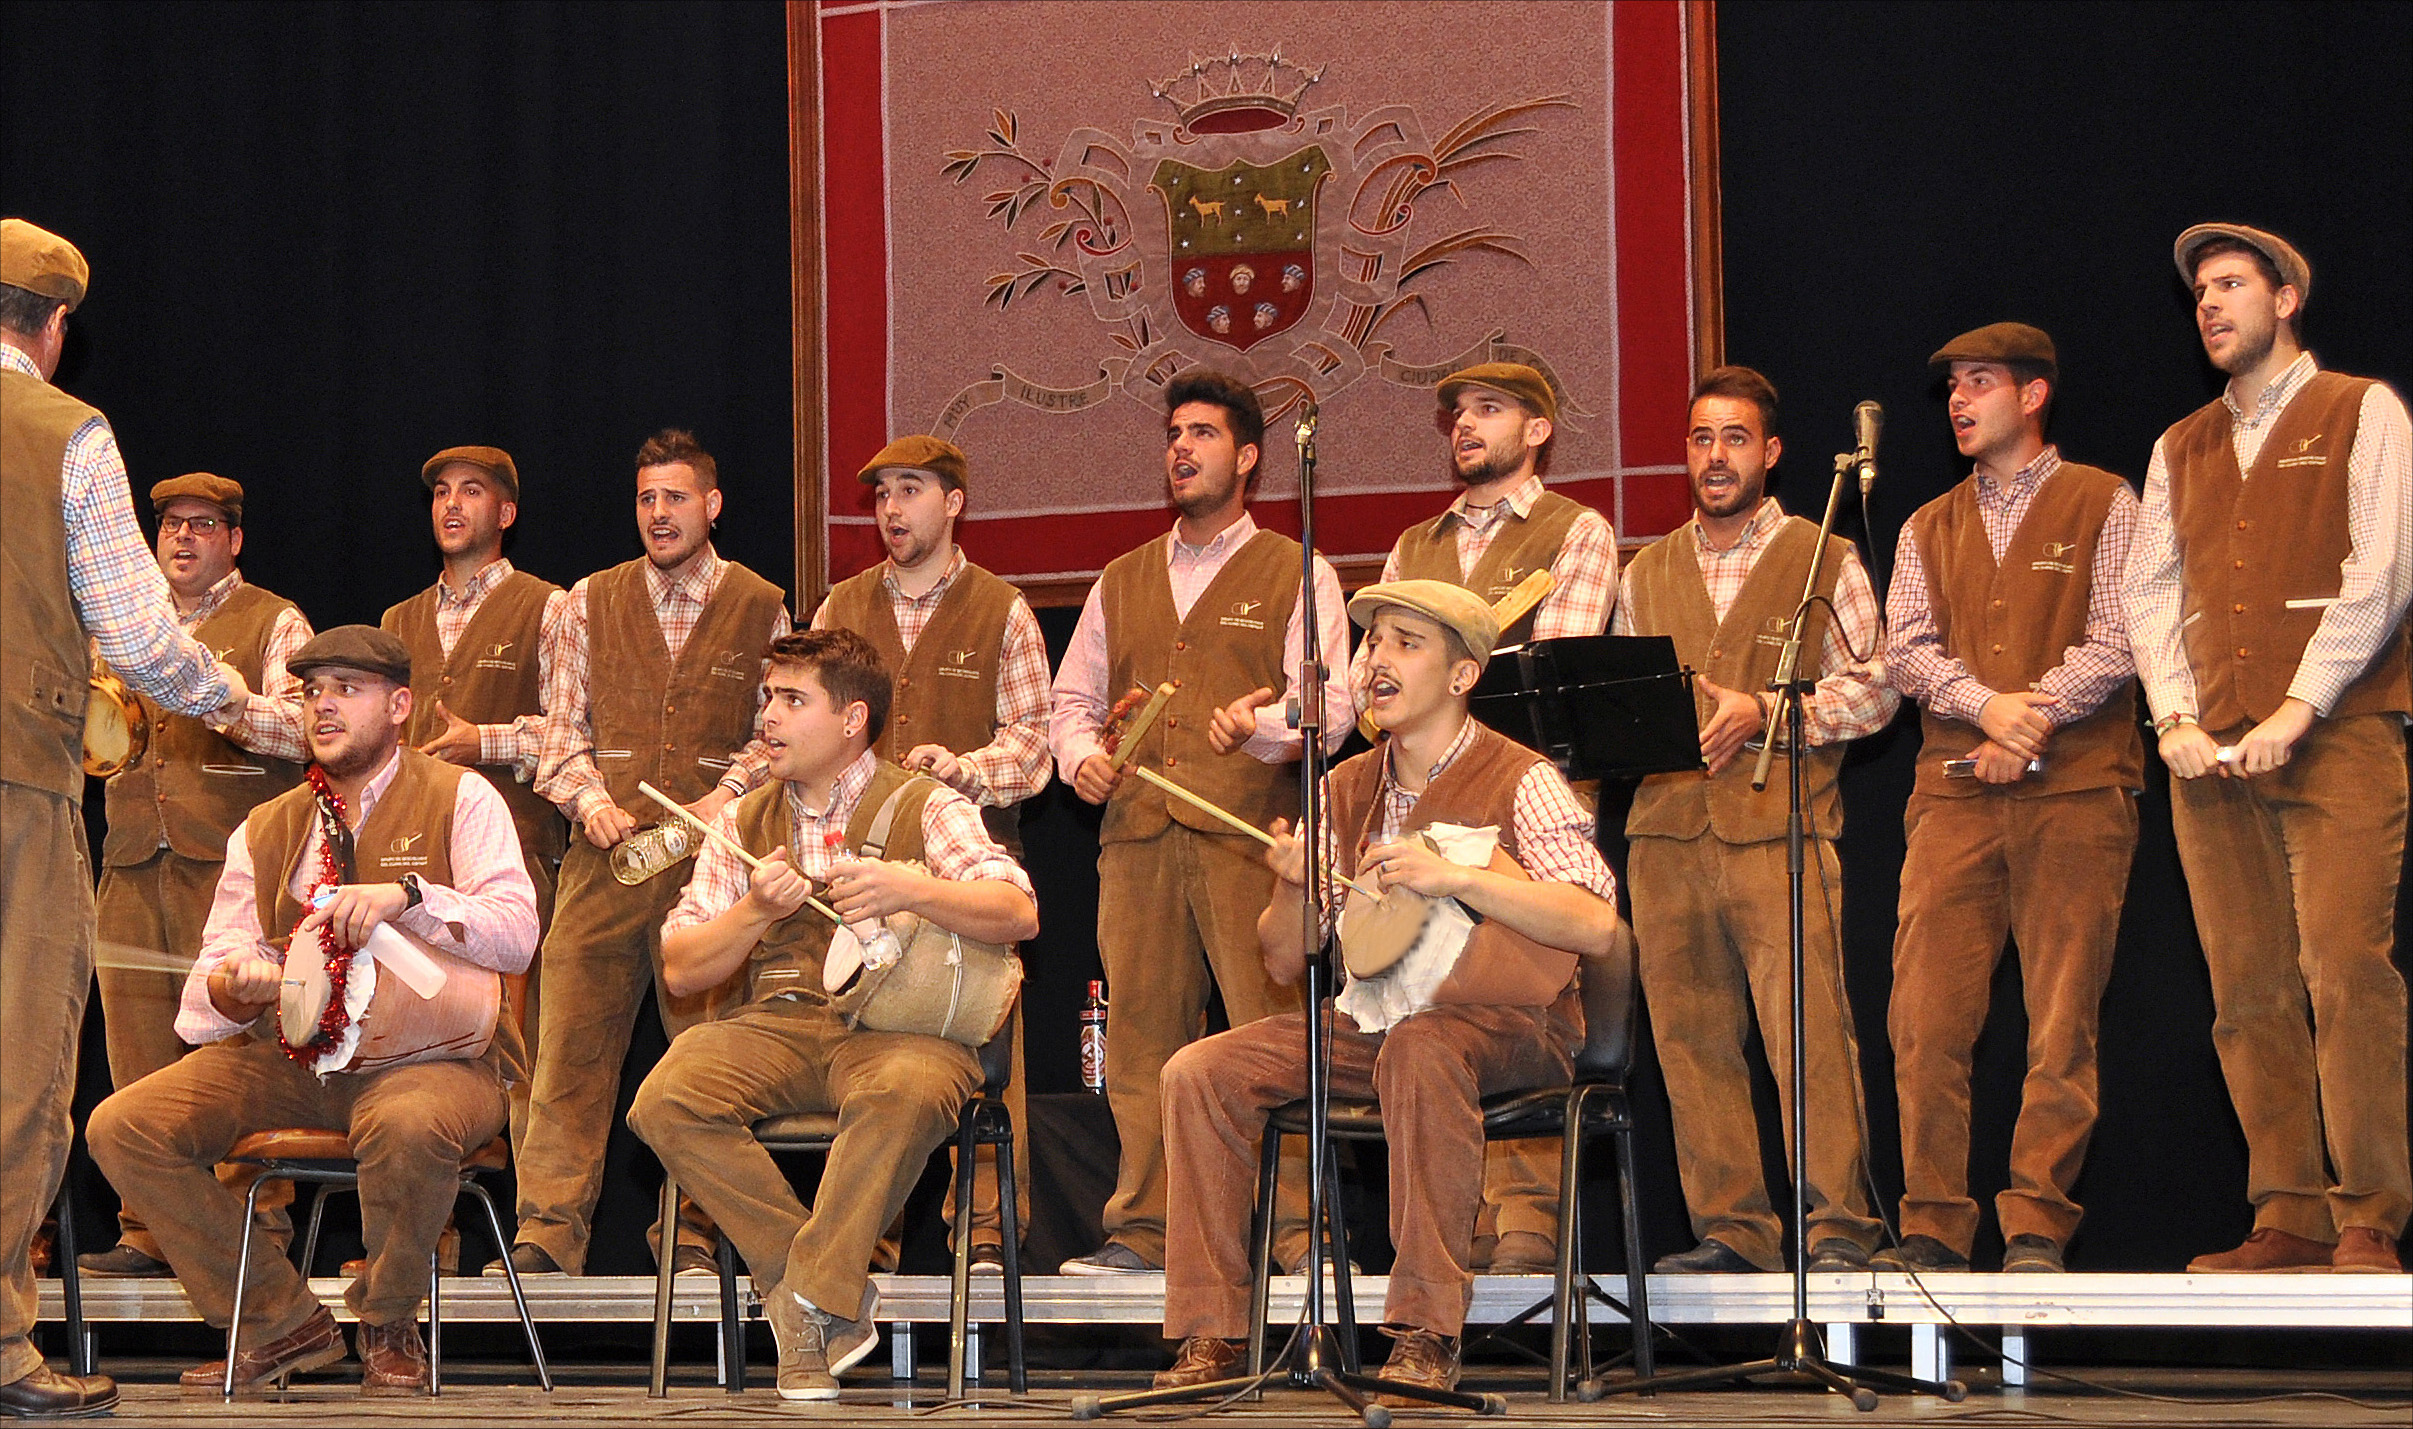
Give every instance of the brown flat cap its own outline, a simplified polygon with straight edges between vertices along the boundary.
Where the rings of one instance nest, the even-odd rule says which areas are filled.
[[[206,472],[194,472],[160,481],[152,487],[150,494],[154,513],[163,511],[170,502],[177,499],[193,499],[216,505],[225,511],[233,524],[241,525],[244,501],[244,489],[239,482]]]
[[[71,312],[84,298],[89,288],[89,266],[81,253],[69,241],[21,218],[0,219],[0,282],[63,301]]]
[[[346,668],[379,675],[403,686],[410,683],[411,660],[408,648],[397,635],[374,626],[355,624],[342,626],[318,633],[287,660],[287,670],[300,678],[320,668]]]
[[[866,485],[876,484],[879,471],[886,469],[904,469],[928,471],[939,477],[950,490],[966,490],[969,464],[962,450],[948,441],[925,434],[912,434],[895,439],[877,453],[859,471],[859,480]]]
[[[1446,377],[1437,389],[1438,402],[1445,409],[1453,408],[1461,391],[1468,387],[1483,387],[1501,392],[1516,399],[1532,411],[1555,423],[1558,415],[1558,396],[1540,371],[1523,363],[1490,362],[1469,367]]]
[[[507,499],[517,503],[520,498],[520,485],[516,467],[510,455],[499,448],[473,445],[451,447],[437,453],[423,465],[423,482],[432,490],[439,474],[446,466],[457,463],[470,465],[486,472],[503,491]]]
[[[1998,322],[1962,334],[1935,352],[1930,359],[1930,367],[1946,366],[1953,362],[2030,363],[2043,366],[2049,378],[2057,382],[2058,374],[2056,348],[2050,336],[2038,328],[2018,322]]]
[[[1369,628],[1384,607],[1401,607],[1438,622],[1458,635],[1479,665],[1485,664],[1498,640],[1500,624],[1491,606],[1470,590],[1450,582],[1431,579],[1416,579],[1369,585],[1360,590],[1348,603],[1348,615],[1360,625]]]
[[[2193,288],[2197,266],[2195,251],[2213,239],[2226,237],[2239,240],[2263,254],[2278,271],[2282,285],[2296,287],[2300,303],[2308,302],[2312,277],[2310,265],[2292,244],[2277,235],[2248,226],[2228,223],[2202,223],[2185,230],[2174,243],[2173,256],[2182,281]]]

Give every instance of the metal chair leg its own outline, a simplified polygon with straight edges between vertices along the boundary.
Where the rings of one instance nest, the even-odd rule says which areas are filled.
[[[998,1172],[1002,1237],[1003,1274],[1009,1366],[1009,1386],[1011,1394],[1018,1396],[1028,1393],[1023,1336],[1023,1301],[1019,1247],[1018,1195],[1013,1152],[1013,1129],[1010,1112],[1001,1102],[992,1109],[998,1120]]]
[[[1627,1268],[1629,1323],[1632,1332],[1636,1373],[1646,1382],[1655,1375],[1655,1334],[1648,1304],[1647,1267],[1642,1246],[1639,1211],[1633,1175],[1633,1136],[1630,1126],[1613,1132],[1613,1152],[1617,1159]]]
[[[963,1398],[967,1375],[972,1197],[977,1158],[972,1111],[968,1105],[960,1116],[956,1139],[955,1172],[950,1190],[953,1198],[955,1231],[951,1274],[947,1398],[954,1401]]]
[[[67,1358],[71,1375],[85,1376],[95,1373],[97,1358],[91,1332],[83,1316],[74,1201],[70,1188],[73,1171],[72,1161],[63,1171],[55,1204],[57,1226],[56,1251],[64,1301],[65,1327],[69,1341]]]
[[[714,1250],[721,1306],[721,1332],[726,1376],[725,1386],[729,1394],[742,1394],[745,1388],[746,1338],[736,1274],[736,1256],[733,1244],[724,1232]],[[664,1226],[665,1264],[670,1264],[675,1256],[675,1221],[666,1221]]]
[[[666,1373],[674,1284],[672,1257],[659,1257],[656,1277],[653,1334],[648,1397],[666,1398]],[[676,1177],[666,1169],[662,1185],[660,1207],[660,1225],[675,1228],[677,1197]]]
[[[323,1218],[329,1195],[340,1187],[321,1184],[314,1188],[313,1203],[298,1267],[304,1279],[309,1279],[315,1264],[315,1257],[320,1238]]]
[[[227,1337],[222,1399],[229,1404],[234,1400],[236,1355],[247,1284],[252,1242],[252,1224],[262,1178],[255,1178],[247,1192],[243,1221],[239,1231],[240,1249]]]
[[[510,1243],[503,1234],[497,1209],[490,1195],[482,1185],[473,1179],[464,1181],[463,1190],[476,1198],[483,1208],[496,1244],[501,1251],[505,1274],[543,1389],[549,1393],[554,1389],[549,1369],[518,1272],[510,1260]]]
[[[1583,1117],[1588,1101],[1587,1088],[1579,1085],[1569,1090],[1562,1110],[1562,1150],[1552,1316],[1549,1403],[1566,1403],[1572,1319],[1577,1312],[1572,1300],[1580,1294],[1575,1285],[1578,1252],[1574,1211],[1580,1188],[1580,1157]]]
[[[1325,1163],[1322,1169],[1325,1180],[1324,1198],[1338,1321],[1338,1338],[1343,1371],[1349,1373],[1362,1373],[1360,1338],[1354,1310],[1353,1293],[1348,1262],[1348,1238],[1341,1200],[1337,1160],[1338,1144],[1327,1140]]]
[[[1263,1374],[1267,1318],[1269,1311],[1272,1216],[1279,1185],[1282,1134],[1268,1124],[1262,1135],[1257,1200],[1252,1212],[1250,1245],[1252,1273],[1247,1372],[1251,1379]]]
[[[431,1250],[428,1261],[428,1329],[427,1344],[429,1368],[428,1393],[430,1398],[439,1397],[441,1389],[441,1281],[439,1252]]]

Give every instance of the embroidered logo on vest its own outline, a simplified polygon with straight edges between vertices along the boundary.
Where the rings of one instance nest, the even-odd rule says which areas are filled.
[[[2074,564],[2061,558],[2070,554],[2076,549],[2075,543],[2063,542],[2046,542],[2042,544],[2043,559],[2031,562],[2031,570],[2046,571],[2064,574],[2074,574]]]
[[[487,654],[479,658],[475,663],[476,668],[497,670],[515,673],[519,667],[516,660],[506,660],[502,658],[517,642],[505,640],[491,646]]]
[[[978,670],[971,667],[971,663],[979,653],[979,646],[964,649],[948,651],[946,658],[940,665],[938,673],[942,676],[976,680],[982,678]]]
[[[1263,621],[1251,618],[1252,613],[1263,606],[1265,601],[1234,601],[1231,607],[1232,613],[1221,618],[1219,623],[1223,626],[1258,630],[1265,629]]]
[[[424,834],[420,832],[397,837],[390,841],[389,852],[397,854],[408,853]]]
[[[1786,642],[1789,626],[1789,618],[1770,614],[1765,619],[1766,630],[1754,634],[1755,643],[1775,647],[1782,647]]]
[[[757,671],[742,664],[745,660],[744,652],[733,650],[722,650],[709,672],[711,676],[750,682],[755,678]]]
[[[2326,433],[2317,433],[2298,440],[2293,445],[2293,455],[2282,458],[2276,464],[2281,468],[2322,465],[2328,460],[2325,455],[2309,454],[2312,448],[2322,440]]]

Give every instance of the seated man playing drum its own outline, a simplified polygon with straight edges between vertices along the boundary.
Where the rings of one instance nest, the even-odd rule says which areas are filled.
[[[770,643],[760,730],[774,779],[720,811],[685,892],[663,925],[664,980],[674,995],[719,986],[742,968],[750,975],[745,1003],[729,1017],[683,1030],[638,1091],[627,1120],[746,1259],[779,1349],[777,1389],[783,1400],[834,1400],[840,1374],[874,1347],[877,1289],[866,1274],[873,1250],[981,1078],[974,1050],[1010,1012],[1016,965],[980,1028],[949,1026],[944,997],[924,1031],[870,1030],[877,1020],[850,996],[841,968],[889,969],[882,995],[918,973],[913,927],[930,928],[972,967],[1010,954],[973,944],[1009,944],[1035,935],[1038,914],[1026,874],[987,834],[979,809],[950,788],[874,755],[891,704],[891,678],[873,644],[850,629],[786,634]],[[833,1192],[807,1210],[751,1128],[768,1116],[833,1111],[841,1120],[819,1184]],[[880,949],[903,928],[901,963],[884,963]]]
[[[317,634],[287,661],[302,682],[302,717],[311,760],[305,783],[257,807],[233,833],[175,1028],[197,1051],[114,1094],[92,1114],[87,1137],[95,1160],[156,1235],[167,1260],[206,1322],[229,1324],[244,1226],[244,1203],[211,1170],[245,1136],[265,1129],[308,1128],[344,1131],[357,1160],[367,1268],[345,1295],[358,1320],[363,1390],[425,1390],[428,1366],[416,1322],[434,1248],[454,1205],[462,1160],[500,1134],[507,1116],[506,1083],[526,1074],[525,1051],[512,1019],[499,1017],[501,975],[524,972],[537,944],[535,899],[507,806],[489,783],[401,745],[411,710],[409,653],[395,635],[355,624]],[[344,1335],[299,1271],[256,1231],[232,1382],[239,1389],[344,1359]],[[185,1372],[186,1386],[217,1390],[227,1371],[223,1360]]]
[[[1383,896],[1379,905],[1350,890],[1339,925],[1353,972],[1332,1004],[1332,1095],[1380,1102],[1390,1154],[1390,1236],[1397,1251],[1383,1315],[1394,1345],[1382,1377],[1441,1390],[1457,1382],[1459,1336],[1473,1287],[1468,1258],[1482,1197],[1485,1149],[1478,1103],[1483,1095],[1566,1082],[1584,1033],[1575,976],[1579,955],[1607,955],[1621,940],[1613,877],[1592,843],[1593,821],[1551,763],[1473,721],[1467,698],[1498,636],[1497,618],[1480,596],[1447,582],[1419,579],[1369,586],[1350,601],[1349,614],[1369,631],[1356,669],[1361,705],[1389,738],[1327,774],[1328,853],[1334,873]],[[1268,1018],[1188,1046],[1165,1068],[1163,1086],[1170,1180],[1165,1333],[1182,1341],[1177,1365],[1157,1377],[1158,1388],[1182,1387],[1234,1375],[1251,1296],[1247,1238],[1259,1144],[1270,1109],[1306,1095],[1300,1013]],[[1279,983],[1296,983],[1305,969],[1302,917],[1306,846],[1279,822],[1268,858],[1279,879],[1258,927],[1268,971]],[[1381,973],[1370,971],[1386,954],[1358,946],[1359,933],[1410,905],[1428,903],[1424,929]]]

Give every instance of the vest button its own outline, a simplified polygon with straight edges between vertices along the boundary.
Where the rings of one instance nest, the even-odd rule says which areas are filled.
[[[1716,659],[1722,657],[1722,648],[1713,647],[1709,653],[1710,659]]]
[[[912,682],[909,677],[900,677],[897,683],[899,690],[909,688]]]
[[[1168,768],[1177,766],[1178,762],[1177,756],[1168,755],[1165,761]]]
[[[1167,729],[1177,729],[1179,724],[1178,717],[1168,716],[1166,720]]]
[[[1992,608],[1997,609],[2002,609],[2006,603],[2002,599],[1998,598],[1991,602]]]
[[[2244,614],[2246,610],[2246,606],[2241,603],[2235,603],[2232,608],[2232,614]]]
[[[2241,518],[2236,524],[2237,529],[2241,531],[2249,529],[2249,522]]]
[[[2239,659],[2244,659],[2249,657],[2249,650],[2244,647],[2239,647],[2236,653]]]
[[[1174,647],[1177,652],[1186,651],[1186,641],[1181,640],[1177,640]]]
[[[2233,569],[2241,570],[2245,568],[2245,562],[2241,559],[2237,559],[2232,561]]]
[[[1992,653],[1998,655],[2003,653],[2004,647],[2000,644],[1995,644],[1991,647]]]

